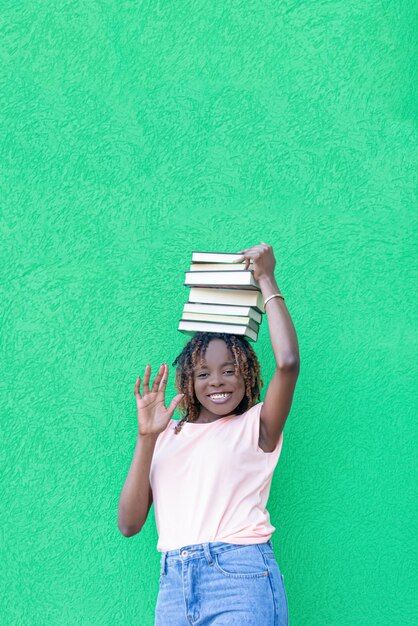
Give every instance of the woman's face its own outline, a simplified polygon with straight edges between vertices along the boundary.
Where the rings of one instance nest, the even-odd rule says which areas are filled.
[[[245,395],[245,382],[240,372],[235,373],[233,356],[223,339],[214,339],[207,345],[203,365],[197,365],[194,370],[194,387],[196,396],[201,405],[200,419],[204,421],[211,421],[217,418],[232,414]]]

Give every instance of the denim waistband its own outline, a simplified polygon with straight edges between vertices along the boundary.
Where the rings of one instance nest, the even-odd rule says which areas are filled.
[[[267,542],[252,544],[238,544],[222,542],[211,542],[187,545],[177,549],[162,552],[160,564],[161,566],[161,573],[166,573],[166,562],[171,560],[183,562],[198,558],[202,558],[204,556],[209,564],[213,563],[213,556],[211,555],[248,546],[258,545],[262,551],[270,552],[274,549],[270,538]]]

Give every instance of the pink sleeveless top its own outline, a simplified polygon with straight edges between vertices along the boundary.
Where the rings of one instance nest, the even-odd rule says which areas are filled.
[[[173,430],[178,421],[172,418],[166,428],[157,439],[151,464],[150,477],[158,537],[157,550],[161,552],[179,548],[192,544],[218,541],[240,544],[262,543],[268,541],[276,529],[270,522],[270,517],[266,507],[270,491],[272,476],[280,455],[283,441],[283,431],[274,452],[266,453],[258,447],[260,414],[263,402],[259,402],[243,414],[226,416],[208,424],[183,423],[181,432],[176,435]]]

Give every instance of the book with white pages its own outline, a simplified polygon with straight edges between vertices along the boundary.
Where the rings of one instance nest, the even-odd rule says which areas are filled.
[[[251,306],[240,306],[216,304],[207,304],[196,302],[186,302],[184,305],[183,311],[194,313],[201,313],[213,315],[242,316],[249,317],[260,324],[262,320],[262,314],[253,307]]]
[[[211,322],[237,324],[244,325],[248,326],[257,332],[259,328],[259,324],[249,317],[242,316],[215,315],[198,313],[194,313],[183,311],[182,316],[182,320],[194,320],[207,322]]]
[[[208,304],[215,304],[241,306],[248,306],[254,308],[261,313],[265,313],[263,296],[261,292],[257,291],[236,289],[207,288],[191,287],[189,295],[189,302]]]
[[[215,252],[193,251],[192,254],[192,263],[233,263],[238,261],[243,255],[235,253],[219,252]],[[253,263],[253,259],[249,259],[251,265]]]
[[[190,266],[189,271],[241,271],[246,270],[246,263],[193,263]]]
[[[178,330],[186,334],[192,335],[198,332],[223,332],[228,334],[241,335],[246,337],[251,341],[257,341],[258,333],[251,328],[245,325],[218,323],[187,320],[179,320]]]
[[[237,271],[189,271],[185,271],[185,286],[191,286],[202,287],[206,286],[227,288],[232,289],[244,289],[260,291],[260,287],[258,281],[254,279],[253,270],[239,270]]]

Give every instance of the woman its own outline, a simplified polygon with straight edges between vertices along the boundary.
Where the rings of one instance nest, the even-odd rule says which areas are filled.
[[[162,364],[150,390],[150,366],[146,366],[142,396],[139,390],[140,376],[134,386],[138,415],[138,438],[133,460],[119,502],[119,528],[126,537],[141,531],[153,501],[159,538],[157,549],[161,552],[160,585],[155,614],[155,626],[220,625],[288,626],[288,609],[283,577],[277,563],[270,538],[275,529],[270,523],[266,507],[273,473],[281,452],[284,426],[290,410],[299,370],[299,349],[295,330],[274,276],[275,260],[272,247],[263,243],[238,252],[247,269],[252,258],[254,275],[262,291],[276,367],[263,402],[259,402],[261,381],[259,364],[255,353],[245,337],[218,333],[196,333],[173,363],[177,365],[176,386],[180,392],[166,409],[164,397],[168,376],[168,364]],[[177,406],[185,412],[180,422],[171,418]]]

